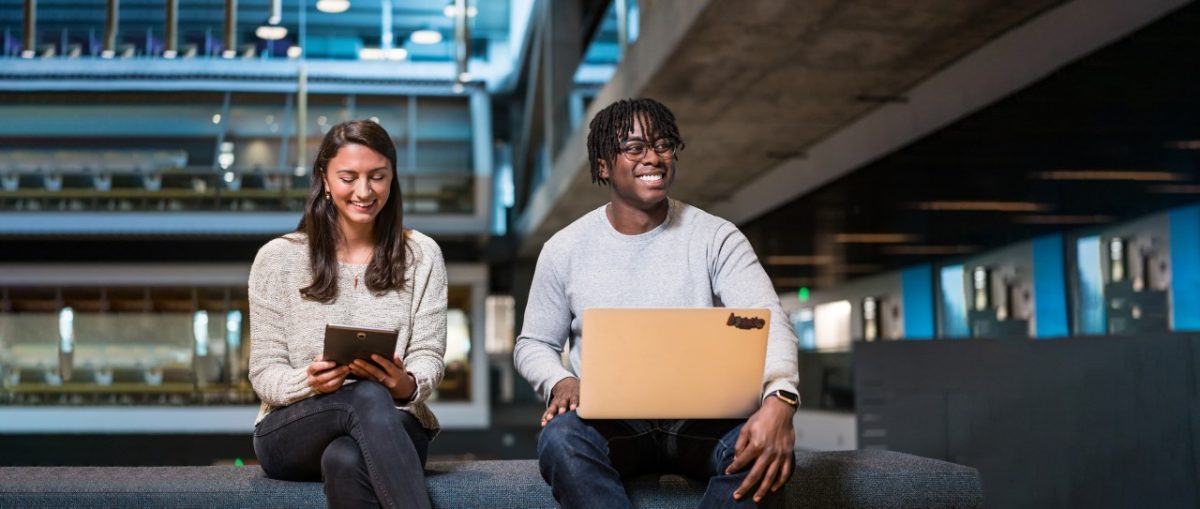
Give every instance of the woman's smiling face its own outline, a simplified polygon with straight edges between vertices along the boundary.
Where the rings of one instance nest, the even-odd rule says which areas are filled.
[[[347,227],[353,224],[373,224],[374,220],[389,198],[392,181],[396,173],[385,156],[364,145],[350,143],[341,147],[333,158],[329,160],[324,172],[325,188],[339,214],[339,222]]]

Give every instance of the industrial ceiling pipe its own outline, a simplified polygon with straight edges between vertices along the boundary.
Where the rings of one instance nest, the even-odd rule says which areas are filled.
[[[24,5],[24,40],[22,50],[22,57],[27,58],[31,58],[35,55],[36,49],[36,9],[37,5],[36,0],[25,0]]]
[[[237,32],[236,34],[237,15],[236,11],[237,7],[237,0],[225,0],[225,4],[224,21],[225,25],[224,30],[224,51],[223,56],[227,58],[232,58],[236,54]]]
[[[456,43],[455,47],[456,65],[456,81],[461,82],[465,82],[470,80],[470,76],[468,72],[468,61],[470,50],[470,41],[468,21],[468,13],[467,0],[455,0],[455,35]]]
[[[178,9],[178,0],[166,0],[165,41],[165,48],[163,53],[163,57],[168,58],[172,58],[176,57],[178,53],[177,42]]]
[[[106,5],[106,17],[105,32],[101,56],[105,58],[112,58],[115,54],[115,47],[118,29],[118,22],[119,0],[107,0]]]

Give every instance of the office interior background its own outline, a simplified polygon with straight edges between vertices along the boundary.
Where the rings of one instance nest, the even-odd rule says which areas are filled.
[[[977,467],[991,507],[1200,506],[1200,55],[1200,5],[1180,0],[924,0],[915,2],[732,0],[0,0],[0,463],[7,465],[154,465],[254,463],[250,434],[258,402],[246,378],[249,343],[246,279],[258,246],[296,227],[320,138],[337,121],[372,118],[395,137],[407,224],[433,237],[445,251],[450,282],[447,374],[431,405],[446,429],[430,448],[431,458],[533,458],[542,404],[512,367],[511,352],[539,248],[552,233],[607,200],[608,191],[589,182],[585,124],[598,109],[623,97],[656,97],[674,110],[686,141],[672,195],[733,221],[746,233],[770,276],[799,339],[803,406],[796,416],[798,449],[886,448]]]

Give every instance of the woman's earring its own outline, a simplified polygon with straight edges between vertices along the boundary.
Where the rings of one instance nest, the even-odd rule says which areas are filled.
[[[331,196],[330,192],[326,191],[325,194],[325,199],[327,200],[331,200]]]

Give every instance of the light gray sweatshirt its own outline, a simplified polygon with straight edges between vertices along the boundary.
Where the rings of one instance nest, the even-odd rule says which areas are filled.
[[[612,228],[602,205],[556,233],[543,247],[536,266],[523,325],[514,350],[515,367],[548,403],[554,384],[580,372],[583,310],[590,307],[725,307],[768,308],[772,313],[763,382],[763,395],[778,389],[798,393],[798,342],[769,279],[745,236],[732,223],[670,198],[667,220],[656,228],[640,235],[625,235]],[[563,367],[560,354],[570,338],[570,369]]]
[[[250,382],[263,403],[256,424],[270,411],[319,394],[307,384],[307,366],[323,351],[325,327],[328,323],[375,328],[399,330],[397,351],[417,382],[417,391],[407,406],[398,407],[413,414],[426,429],[438,430],[438,420],[424,403],[443,379],[447,328],[447,281],[444,261],[440,249],[432,239],[414,230],[409,230],[404,290],[373,295],[362,280],[367,265],[339,263],[338,294],[332,303],[326,304],[302,298],[299,291],[311,283],[307,236],[300,233],[289,234],[269,242],[260,249],[252,266],[249,281],[250,323],[251,329]]]

